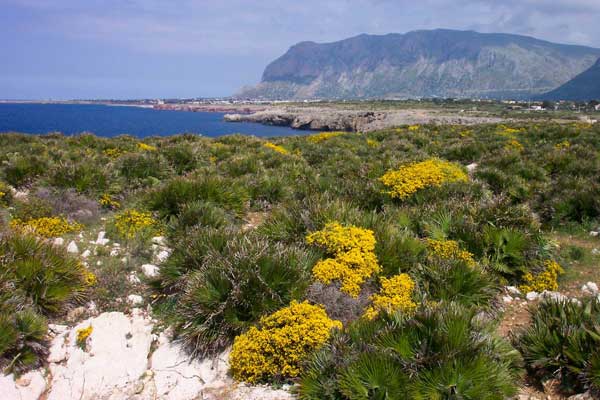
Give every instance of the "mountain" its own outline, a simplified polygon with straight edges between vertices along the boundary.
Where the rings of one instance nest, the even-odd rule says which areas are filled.
[[[497,98],[502,97],[521,98],[555,89],[591,66],[600,56],[600,49],[581,46],[557,44],[525,36],[506,34],[485,34],[472,31],[439,30],[414,31],[405,34],[369,35],[365,34],[332,43],[301,42],[293,46],[283,55],[267,66],[258,86],[243,88],[237,96],[268,99],[355,98],[463,97]]]
[[[600,58],[591,68],[590,68],[558,88],[548,93],[542,95],[540,98],[552,100],[600,100]]]

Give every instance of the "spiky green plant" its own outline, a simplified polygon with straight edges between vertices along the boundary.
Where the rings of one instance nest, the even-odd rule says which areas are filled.
[[[391,315],[382,314],[374,321],[361,320],[346,327],[339,337],[334,337],[325,348],[317,352],[302,377],[298,390],[299,399],[474,399],[502,400],[516,393],[516,382],[520,373],[520,358],[518,352],[496,334],[494,324],[477,314],[476,310],[465,308],[454,302],[437,307],[420,309],[413,317],[399,314]],[[318,389],[328,395],[322,397]]]
[[[192,354],[203,356],[221,350],[232,342],[233,338],[258,321],[260,317],[285,305],[294,299],[299,299],[308,284],[309,268],[316,261],[316,257],[307,251],[300,248],[269,243],[252,235],[236,235],[223,242],[224,237],[217,234],[212,239],[199,241],[194,244],[198,248],[188,248],[181,254],[170,260],[166,271],[161,271],[163,289],[173,294],[171,301],[175,301],[172,315],[176,336],[182,339]],[[191,255],[198,252],[197,258]]]
[[[528,369],[540,380],[546,379],[551,377],[560,379],[562,388],[567,392],[581,392],[589,385],[595,390],[600,390],[600,326],[600,303],[596,298],[580,300],[582,302],[548,300],[540,303],[538,307],[531,310],[532,322],[515,339],[516,346],[522,354]]]

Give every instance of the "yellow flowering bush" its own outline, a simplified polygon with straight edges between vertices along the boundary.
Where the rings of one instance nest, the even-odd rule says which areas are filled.
[[[93,332],[93,328],[91,325],[86,328],[81,328],[76,331],[76,340],[77,344],[81,347],[84,347],[87,341],[87,340],[92,333]]]
[[[282,154],[286,155],[290,152],[283,147],[270,142],[267,142],[262,145],[265,147],[271,149],[276,152]]]
[[[116,209],[120,208],[121,204],[117,201],[109,194],[106,193],[101,196],[99,202],[101,206],[112,209]]]
[[[104,155],[112,159],[116,159],[120,157],[126,152],[118,148],[108,148],[110,149],[105,149],[103,152]]]
[[[375,318],[381,310],[391,312],[399,310],[405,313],[412,313],[416,308],[416,303],[412,300],[415,284],[409,275],[403,273],[390,278],[382,277],[380,280],[381,289],[378,293],[371,296],[371,300],[372,304],[365,310],[364,317],[370,320]]]
[[[426,239],[428,249],[431,255],[440,259],[447,260],[452,259],[464,261],[468,266],[475,266],[476,262],[473,257],[473,254],[460,248],[458,242],[451,240],[444,240],[442,241],[430,239]]]
[[[156,151],[157,149],[155,146],[149,145],[145,143],[141,142],[139,142],[138,145],[138,149],[144,151]]]
[[[321,132],[317,134],[312,135],[308,137],[308,140],[313,143],[319,143],[338,136],[344,135],[348,132],[336,131],[332,131],[334,132]]]
[[[420,126],[418,125],[410,125],[409,127],[408,125],[408,130],[411,131],[416,131],[420,129]]]
[[[420,190],[429,187],[438,187],[445,183],[467,181],[468,177],[461,167],[453,163],[438,159],[430,159],[425,161],[408,164],[401,167],[397,170],[390,170],[380,178],[381,182],[390,189],[387,193],[394,198],[405,199]]]
[[[97,283],[97,279],[96,275],[92,272],[88,270],[84,270],[84,281],[87,286],[93,286]]]
[[[545,270],[539,274],[534,276],[532,273],[526,273],[523,277],[524,283],[518,288],[524,293],[535,291],[536,292],[543,292],[544,290],[555,291],[558,289],[558,283],[557,281],[559,276],[564,273],[563,269],[555,260],[547,260],[544,264]]]
[[[523,150],[523,146],[519,141],[515,139],[512,139],[508,141],[504,147],[507,150],[514,150],[519,152]]]
[[[18,231],[25,232],[31,232],[41,237],[48,238],[57,237],[67,233],[79,231],[82,229],[82,225],[70,222],[64,218],[60,217],[42,217],[24,221],[17,219],[13,219],[10,223],[11,228]]]
[[[158,222],[152,217],[151,213],[134,210],[128,210],[116,215],[114,220],[115,226],[121,236],[128,239],[134,238],[141,231],[148,229],[156,229]]]
[[[230,355],[230,364],[233,377],[238,380],[254,383],[274,379],[282,380],[297,377],[302,371],[302,363],[310,353],[324,345],[330,337],[332,328],[342,328],[341,322],[329,319],[322,305],[312,305],[307,302],[299,303],[293,300],[289,306],[261,319],[258,327],[252,327],[245,333],[236,337]]]
[[[329,284],[334,281],[341,281],[341,290],[353,297],[358,297],[363,282],[381,269],[374,251],[376,242],[373,231],[353,226],[342,227],[338,222],[332,222],[325,225],[324,229],[308,235],[306,239],[308,244],[315,244],[325,248],[332,257],[318,262],[312,269],[313,277],[324,284]]]
[[[368,146],[374,148],[379,146],[379,142],[376,141],[372,139],[367,139],[366,141]]]
[[[567,140],[564,141],[559,143],[554,146],[555,149],[560,150],[564,150],[569,149],[571,145],[569,141]]]

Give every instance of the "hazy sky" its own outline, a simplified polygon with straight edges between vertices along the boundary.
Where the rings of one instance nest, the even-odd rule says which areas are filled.
[[[266,64],[283,53],[293,44],[305,40],[321,42],[333,41],[364,33],[382,34],[420,29],[445,28],[525,34],[552,41],[600,47],[600,0],[255,0],[0,0],[0,98],[29,99],[185,97],[230,95],[242,86],[258,82]]]

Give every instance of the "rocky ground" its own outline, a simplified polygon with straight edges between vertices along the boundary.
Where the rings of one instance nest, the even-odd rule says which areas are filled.
[[[368,132],[401,125],[410,125],[434,123],[445,124],[467,124],[498,123],[507,120],[502,118],[492,117],[472,116],[465,113],[452,113],[433,110],[417,109],[366,111],[339,108],[305,107],[271,107],[264,110],[251,113],[242,113],[226,114],[224,120],[231,122],[253,122],[271,125],[288,126],[298,129],[305,129],[327,131],[349,131]]]
[[[129,291],[115,301],[125,312],[113,311],[101,312],[98,305],[93,301],[70,311],[64,320],[49,325],[49,350],[44,367],[19,376],[0,374],[0,400],[114,400],[127,399],[142,400],[149,399],[192,400],[225,399],[234,400],[251,399],[284,400],[292,398],[288,387],[277,389],[264,386],[249,386],[235,382],[228,375],[228,350],[213,359],[191,359],[178,343],[172,340],[169,329],[161,326],[152,318],[150,306],[144,306],[150,300],[143,297],[145,293],[143,280],[158,273],[161,263],[171,254],[162,237],[154,237],[152,241],[152,264],[141,264],[125,278],[129,284]],[[84,264],[116,262],[126,263],[130,256],[124,247],[108,238],[105,231],[93,232],[95,240],[89,240],[90,231],[70,239],[54,238],[54,245],[66,247],[67,251],[80,258]],[[78,340],[78,333],[91,327],[91,333],[84,341]]]

